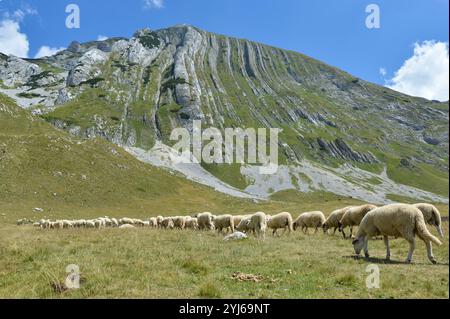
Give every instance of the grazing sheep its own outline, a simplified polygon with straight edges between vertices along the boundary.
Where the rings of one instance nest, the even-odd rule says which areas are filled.
[[[353,230],[353,226],[359,226],[360,223],[363,218],[367,213],[376,208],[377,208],[377,206],[369,204],[365,204],[367,205],[356,206],[351,208],[347,210],[339,222],[339,230],[344,233],[343,234],[344,238],[346,238],[344,231],[343,231],[346,226],[350,227],[350,239],[352,236]]]
[[[154,217],[150,218],[149,217],[149,221],[148,219],[150,226],[151,227],[157,227],[158,223],[157,224],[157,219]]]
[[[234,231],[234,220],[232,215],[222,215],[220,216],[216,216],[214,219],[214,225],[218,233],[222,233],[223,230],[225,230],[225,233],[228,233],[228,229],[229,231],[230,229],[232,234]]]
[[[119,229],[134,229],[135,227],[134,225],[128,224],[124,224],[120,226]]]
[[[96,228],[96,226],[95,222],[91,220],[87,220],[85,224],[85,227],[88,228]]]
[[[241,232],[248,232],[249,230],[249,228],[247,227],[250,222],[251,216],[253,215],[244,215],[239,223],[235,228]]]
[[[185,228],[186,218],[181,216],[175,216],[177,217],[173,217],[174,228],[181,229],[181,230]]]
[[[420,210],[424,216],[425,222],[430,225],[434,226],[441,237],[444,238],[444,234],[442,229],[441,226],[441,216],[439,211],[434,205],[423,203],[420,203],[412,205],[414,206]]]
[[[161,223],[161,228],[166,229],[173,229],[174,227],[174,223],[172,218],[170,217],[166,217],[168,218],[164,218]]]
[[[290,213],[286,212],[282,212],[282,213],[272,216],[268,215],[269,217],[267,221],[267,227],[273,229],[273,235],[275,235],[276,234],[278,229],[284,229],[283,234],[288,230],[290,234],[293,229],[293,221],[292,216]]]
[[[134,223],[133,219],[129,218],[122,218],[119,220],[119,224],[121,225],[128,224],[133,225]]]
[[[265,213],[261,212],[257,212],[249,217],[242,219],[238,226],[237,225],[237,230],[243,232],[253,232],[255,236],[265,238],[265,233],[267,226],[266,217]]]
[[[144,226],[143,224],[143,226],[148,227],[150,227],[150,222],[148,221],[143,221]]]
[[[187,229],[196,230],[198,229],[198,222],[197,218],[189,217],[186,220],[186,224],[185,226]]]
[[[328,229],[334,228],[333,235],[334,235],[339,228],[339,222],[347,210],[355,206],[349,206],[347,207],[335,210],[330,214],[323,225],[323,229],[324,233],[328,233]],[[344,235],[345,237],[345,232]]]
[[[141,227],[145,226],[144,222],[140,219],[133,219],[133,225],[137,226],[141,226]]]
[[[58,220],[54,222],[51,222],[50,224],[50,228],[53,229],[63,229],[64,224],[63,223],[63,222]]]
[[[119,227],[119,221],[115,218],[111,218],[112,226],[113,227]]]
[[[320,211],[312,211],[314,212],[310,212],[302,213],[293,223],[293,229],[295,230],[300,227],[302,231],[306,234],[307,234],[308,230],[308,228],[315,228],[315,233],[317,233],[318,229],[322,227],[326,220],[325,215]]]
[[[107,216],[103,218],[103,219],[105,223],[105,227],[111,227],[112,225],[112,220],[108,217]]]
[[[356,254],[359,255],[363,248],[367,259],[369,257],[368,246],[368,242],[370,238],[381,235],[383,236],[386,248],[386,259],[390,261],[390,249],[388,236],[397,237],[401,237],[407,240],[411,244],[406,262],[411,263],[413,254],[415,247],[415,235],[417,234],[426,244],[428,258],[434,265],[436,262],[432,252],[432,242],[438,245],[442,244],[439,240],[430,233],[426,226],[423,214],[418,208],[411,205],[403,204],[391,204],[372,210],[365,216],[361,222],[355,238],[352,243]]]
[[[162,222],[164,218],[163,216],[158,216],[156,217],[157,223],[157,227],[160,228],[162,227]]]
[[[67,229],[68,228],[74,228],[74,226],[73,222],[72,222],[68,220],[64,220],[62,221],[63,225],[63,228]]]
[[[249,217],[249,215],[235,215],[237,216],[233,216],[233,222],[236,228],[238,226],[242,219],[247,218],[245,217]]]
[[[214,230],[213,218],[214,218],[212,214],[208,212],[204,212],[197,215],[198,225],[199,229],[202,230]]]

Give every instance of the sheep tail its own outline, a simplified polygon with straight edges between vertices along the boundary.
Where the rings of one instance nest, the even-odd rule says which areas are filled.
[[[422,214],[420,214],[415,217],[416,225],[416,230],[418,234],[423,240],[432,242],[441,247],[442,243],[438,238],[431,234],[426,226],[424,219]]]

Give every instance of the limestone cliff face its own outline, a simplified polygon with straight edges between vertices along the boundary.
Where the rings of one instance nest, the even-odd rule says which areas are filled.
[[[249,41],[210,33],[191,26],[179,25],[170,28],[154,31],[146,29],[137,31],[131,39],[119,38],[83,43],[73,42],[68,49],[51,57],[35,60],[26,60],[0,55],[0,91],[14,98],[23,107],[31,109],[59,127],[86,138],[98,136],[122,145],[149,149],[158,141],[167,142],[172,128],[181,126],[191,129],[193,120],[202,120],[204,127],[212,126],[222,129],[229,127],[274,127],[283,129],[280,138],[280,161],[286,165],[295,165],[307,161],[327,167],[338,167],[345,164],[381,173],[386,169],[390,176],[400,182],[442,193],[442,190],[417,180],[430,178],[438,183],[448,183],[448,104],[408,96],[367,82],[335,68],[301,54]],[[407,181],[412,174],[415,180]]]

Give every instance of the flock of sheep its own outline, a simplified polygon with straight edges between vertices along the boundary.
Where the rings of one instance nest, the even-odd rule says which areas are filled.
[[[219,234],[236,231],[248,234],[253,233],[256,237],[264,238],[267,229],[272,230],[273,235],[280,235],[276,232],[282,228],[284,235],[286,231],[290,232],[300,229],[306,234],[309,228],[314,228],[316,233],[321,227],[326,234],[332,228],[334,235],[338,229],[346,239],[345,228],[349,228],[355,252],[358,256],[363,249],[365,256],[369,258],[368,245],[369,239],[382,235],[387,249],[386,259],[390,260],[389,236],[397,238],[402,237],[410,243],[410,248],[406,262],[412,262],[412,255],[415,248],[415,234],[426,243],[428,259],[433,263],[437,263],[432,252],[431,242],[441,246],[440,240],[431,234],[427,229],[426,224],[435,226],[440,236],[444,237],[441,225],[441,217],[437,208],[430,204],[393,204],[379,207],[368,204],[359,206],[351,206],[333,211],[327,218],[322,212],[318,211],[303,213],[294,221],[291,214],[286,212],[271,216],[261,212],[249,215],[223,215],[217,216],[208,212],[200,213],[193,216],[159,217],[152,217],[145,220],[128,218],[119,219],[104,217],[88,220],[59,220],[53,221],[45,219],[33,224],[43,229],[92,228],[114,227],[123,228],[146,227],[166,229],[217,230]],[[353,226],[359,226],[357,233],[353,236]],[[17,224],[23,224],[26,220],[19,220]]]

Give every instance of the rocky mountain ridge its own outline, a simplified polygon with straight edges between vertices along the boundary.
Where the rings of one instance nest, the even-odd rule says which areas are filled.
[[[67,49],[53,56],[36,60],[27,60],[0,55],[0,92],[14,98],[19,105],[42,117],[59,128],[83,138],[101,137],[124,147],[148,151],[161,142],[170,145],[169,136],[172,129],[179,126],[191,129],[193,120],[201,120],[205,127],[212,126],[223,130],[227,127],[274,127],[283,129],[279,143],[281,168],[278,174],[263,182],[250,165],[205,165],[201,167],[232,187],[257,196],[268,196],[279,190],[294,188],[304,191],[325,190],[347,195],[354,193],[357,198],[384,201],[395,199],[392,195],[414,197],[444,201],[448,200],[448,123],[448,104],[412,97],[375,85],[301,54],[241,39],[232,38],[207,32],[191,26],[179,26],[153,31],[146,29],[137,31],[131,39],[118,38],[84,43],[72,42]],[[324,180],[317,184],[315,170],[321,170]],[[349,177],[348,168],[357,176]]]

